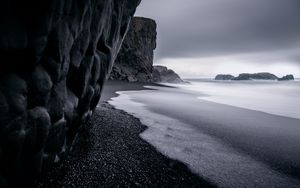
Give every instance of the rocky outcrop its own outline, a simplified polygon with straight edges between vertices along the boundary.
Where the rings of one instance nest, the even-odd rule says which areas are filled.
[[[252,73],[254,74],[245,73],[239,74],[240,75],[236,77],[232,80],[276,80],[279,78],[273,74],[265,72],[261,72],[263,73]]]
[[[215,80],[231,80],[235,78],[233,75],[227,74],[218,74],[215,78]]]
[[[110,79],[115,80],[124,80],[132,82],[138,81],[141,82],[147,82],[151,80],[152,67],[153,63],[153,52],[156,47],[156,25],[155,21],[147,18],[135,17],[132,21],[127,36],[126,36],[119,54],[117,58],[111,73]]]
[[[294,80],[294,76],[291,74],[287,75],[282,77],[283,78],[278,78],[279,81],[285,81]]]
[[[294,80],[294,76],[291,74],[286,75],[281,78],[279,78],[275,75],[270,73],[264,72],[262,73],[256,73],[252,74],[246,73],[239,74],[237,77],[231,76],[233,75],[223,74],[218,74],[215,78],[215,80],[274,80],[283,81]]]
[[[178,76],[180,75],[176,74],[173,70],[166,68],[168,67],[162,66],[153,66],[152,78],[152,82],[159,83],[186,83]]]
[[[156,28],[156,24],[154,20],[148,18],[138,17],[133,17],[128,33],[125,38],[120,51],[111,72],[110,77],[111,80],[122,80],[132,82],[155,82],[178,83],[184,83],[181,79],[174,71],[162,66],[153,66],[153,61],[154,51],[156,47],[156,34],[157,36]]]
[[[99,100],[103,83],[109,72],[117,55],[131,19],[140,0],[70,0],[66,1],[60,0],[29,1],[17,0],[5,0],[0,3],[0,145],[0,187],[18,187],[22,186],[27,187],[36,176],[50,167],[62,157],[71,147],[75,136],[80,127],[89,119]],[[125,58],[126,52],[122,52]]]

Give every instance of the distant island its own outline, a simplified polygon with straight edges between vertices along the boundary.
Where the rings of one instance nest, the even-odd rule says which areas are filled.
[[[236,77],[232,75],[228,74],[218,74],[215,78],[215,80],[272,80],[285,81],[294,80],[294,76],[291,74],[289,74],[280,78],[273,74],[266,72],[263,72],[259,73],[242,73],[240,74]]]

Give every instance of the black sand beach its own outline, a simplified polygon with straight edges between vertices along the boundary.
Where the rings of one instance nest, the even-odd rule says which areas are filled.
[[[37,187],[215,187],[198,176],[194,174],[182,163],[171,159],[161,154],[151,145],[139,137],[139,134],[148,128],[136,118],[123,111],[114,108],[105,102],[108,98],[115,96],[114,92],[120,90],[132,90],[143,89],[143,84],[133,84],[121,82],[109,82],[104,89],[103,93],[102,100],[92,119],[89,123],[86,130],[81,132],[71,154],[52,170],[41,178],[37,184]]]

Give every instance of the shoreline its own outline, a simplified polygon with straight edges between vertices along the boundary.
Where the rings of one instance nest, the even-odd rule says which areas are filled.
[[[150,128],[143,134],[148,142],[155,146],[159,151],[172,158],[181,161],[189,165],[190,169],[202,177],[206,177],[221,186],[226,182],[227,187],[233,187],[233,185],[243,186],[243,182],[250,186],[259,185],[263,187],[269,185],[276,187],[283,186],[296,187],[300,185],[296,174],[299,152],[298,140],[299,120],[265,113],[260,111],[256,111],[197,99],[193,93],[165,88],[162,88],[156,91],[146,90],[139,92],[121,92],[120,97],[113,99],[110,103],[118,109],[122,109],[138,118]],[[187,127],[193,128],[191,132],[180,130]],[[200,155],[202,163],[197,163]],[[239,177],[240,181],[235,181],[236,177]],[[250,173],[255,169],[256,174]],[[288,152],[288,158],[284,158]],[[208,174],[214,171],[214,175]],[[175,151],[172,147],[178,148]],[[274,147],[275,142],[278,147]],[[210,150],[215,151],[210,154]],[[223,158],[219,156],[229,156]],[[189,151],[187,152],[178,152],[179,151]],[[207,171],[200,170],[205,168]],[[212,180],[208,177],[214,177]],[[203,146],[204,148],[196,149]],[[220,151],[215,152],[216,149]],[[227,162],[224,163],[225,158]]]
[[[158,86],[162,87],[173,88],[172,86],[167,86],[162,84],[146,82],[133,82],[121,81],[113,80],[109,80],[105,83],[99,104],[105,102],[106,102],[112,98],[118,96],[117,91],[125,91],[144,90],[154,90],[144,87],[145,86]]]
[[[37,184],[37,187],[80,187],[84,186],[93,187],[117,187],[115,186],[133,187],[216,187],[194,173],[183,163],[172,159],[162,154],[153,146],[141,138],[139,135],[149,127],[141,123],[139,119],[122,110],[116,109],[105,101],[117,95],[114,91],[125,90],[135,90],[148,89],[143,87],[144,83],[126,83],[111,81],[116,85],[105,87],[103,93],[106,97],[101,101],[91,120],[78,137],[77,142],[74,146],[73,150],[68,157],[62,161],[48,173],[41,177]],[[145,85],[153,85],[147,83]]]

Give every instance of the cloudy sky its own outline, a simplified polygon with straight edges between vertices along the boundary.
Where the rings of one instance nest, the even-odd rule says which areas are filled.
[[[136,15],[151,18],[157,21],[158,29],[158,46],[155,52],[155,64],[160,64],[165,65],[175,70],[183,77],[211,77],[219,73],[226,73],[237,74],[241,72],[259,72],[268,71],[281,76],[292,72],[296,77],[300,77],[300,0],[143,0],[137,11]]]

